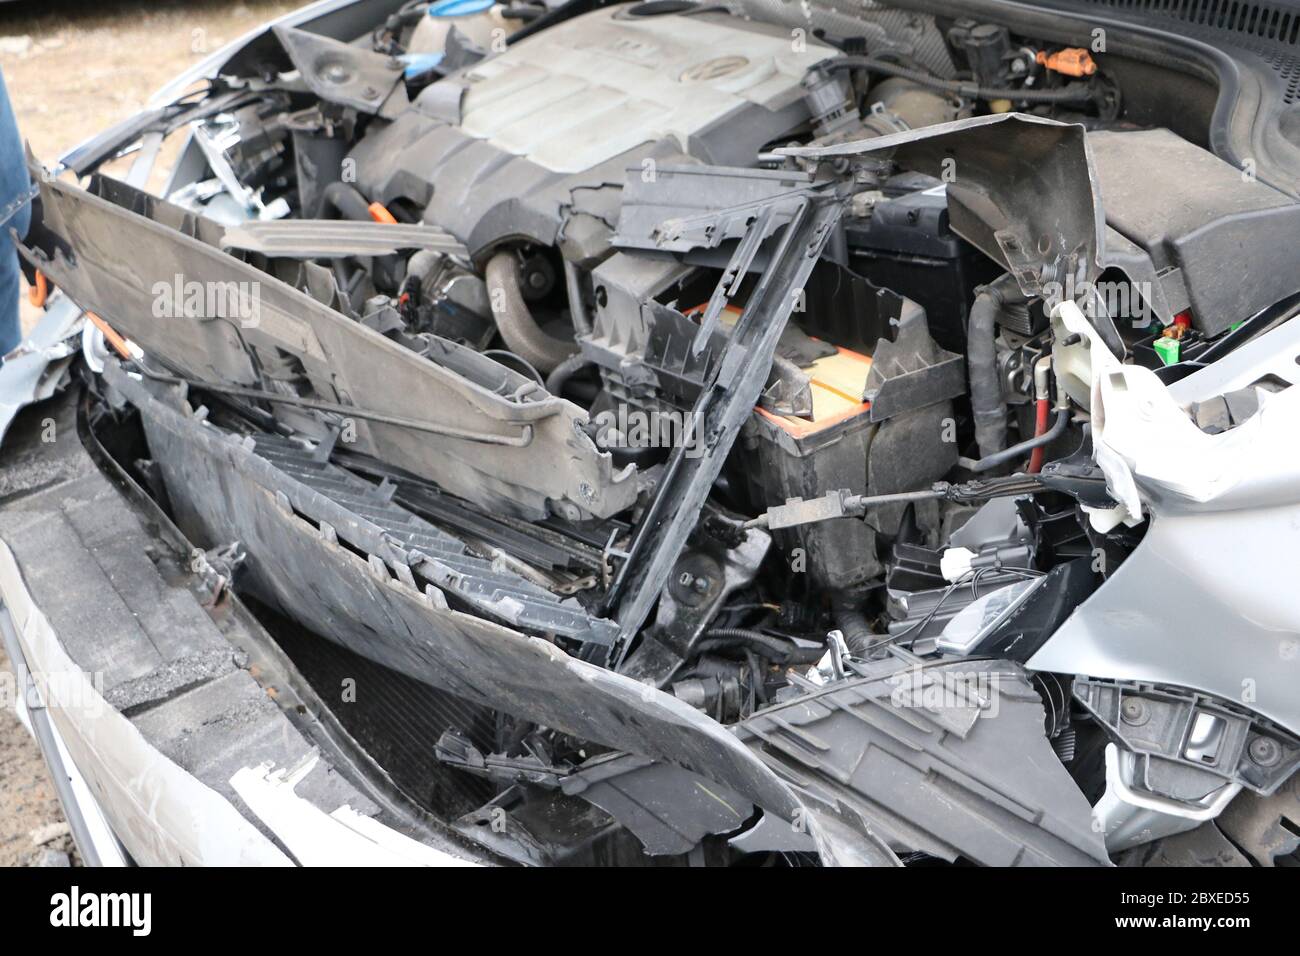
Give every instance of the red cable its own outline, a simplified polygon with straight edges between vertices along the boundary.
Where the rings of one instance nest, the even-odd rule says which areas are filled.
[[[1046,433],[1050,416],[1050,401],[1046,399],[1038,399],[1036,405],[1035,438],[1039,437]],[[1039,473],[1043,464],[1045,453],[1045,445],[1033,449],[1027,473],[1034,474]]]

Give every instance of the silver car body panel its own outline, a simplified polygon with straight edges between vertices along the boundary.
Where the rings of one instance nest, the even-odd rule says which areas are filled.
[[[1260,394],[1260,411],[1237,427],[1214,436],[1198,429],[1174,396],[1195,394],[1194,375],[1179,389],[1167,388],[1151,370],[1119,363],[1105,348],[1079,310],[1067,302],[1057,309],[1056,319],[1092,347],[1091,378],[1094,454],[1120,507],[1114,518],[1132,523],[1147,518],[1151,527],[1135,550],[1027,663],[1032,669],[1184,686],[1243,704],[1297,733],[1300,727],[1300,590],[1296,586],[1300,531],[1300,388]],[[1260,337],[1249,355],[1264,361],[1227,375],[1211,368],[1213,383],[1225,387],[1261,378],[1276,361],[1295,365],[1294,321]],[[1176,599],[1162,599],[1162,584],[1168,584]]]

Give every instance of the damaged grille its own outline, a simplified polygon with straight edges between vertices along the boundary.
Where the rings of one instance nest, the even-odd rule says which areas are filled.
[[[484,558],[473,555],[465,543],[414,515],[391,500],[396,487],[389,482],[376,486],[340,468],[314,457],[312,452],[291,439],[262,434],[256,438],[256,453],[291,477],[375,526],[408,556],[409,566],[451,595],[459,597],[469,605],[523,629],[600,644],[609,644],[618,630],[613,622],[592,617],[574,599],[563,599]]]

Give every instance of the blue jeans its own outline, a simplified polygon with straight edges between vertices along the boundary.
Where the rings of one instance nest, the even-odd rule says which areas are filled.
[[[24,203],[14,212],[9,205],[29,193],[30,184],[23,147],[3,77],[0,71],[0,221],[0,252],[0,356],[6,354],[18,345],[21,340],[19,301],[21,286],[18,255],[12,244],[10,230],[16,230],[20,238],[26,236],[30,222],[30,203]]]

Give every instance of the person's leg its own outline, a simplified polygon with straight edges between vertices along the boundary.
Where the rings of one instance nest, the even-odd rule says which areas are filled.
[[[30,187],[23,146],[2,74],[0,71],[0,219],[5,219],[0,225],[0,356],[6,354],[21,342],[19,311],[19,296],[21,292],[20,269],[17,253],[12,245],[10,229],[16,230],[20,237],[26,237],[30,221],[30,204],[25,202],[15,211],[11,211],[11,205],[26,196]]]

